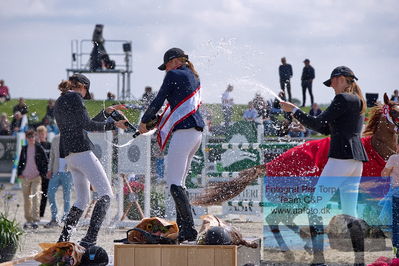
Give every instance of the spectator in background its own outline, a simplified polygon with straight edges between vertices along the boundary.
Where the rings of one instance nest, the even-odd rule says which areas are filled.
[[[0,80],[0,103],[4,103],[5,101],[9,101],[11,97],[10,96],[9,90],[7,86],[4,85],[4,80]]]
[[[394,94],[391,96],[390,100],[395,102],[399,103],[399,94],[398,90],[394,90]]]
[[[207,106],[204,104],[202,104],[199,109],[200,112],[208,129],[208,132],[211,132],[212,130],[212,115],[211,110],[209,110]]]
[[[111,93],[113,92],[108,92],[107,95],[107,100],[115,100],[116,97],[115,94]]]
[[[4,111],[0,116],[0,135],[9,135],[11,134],[10,125],[10,121],[9,123],[7,115]]]
[[[49,99],[48,102],[46,109],[46,112],[45,117],[48,117],[54,119],[54,109],[55,101],[53,99]]]
[[[37,127],[37,133],[39,142],[41,146],[45,153],[47,162],[48,162],[50,154],[51,144],[51,143],[47,141],[47,129],[45,126],[41,125],[42,126]],[[43,217],[45,212],[47,201],[47,199],[49,180],[47,176],[43,176],[41,182],[41,188],[42,194],[40,206],[40,217]],[[46,165],[46,175],[47,173],[47,163]],[[41,170],[40,168],[39,171]]]
[[[232,92],[234,87],[230,84],[228,84],[227,88],[225,91],[222,95],[222,100],[221,98],[222,104],[222,110],[224,118],[224,124],[225,128],[228,128],[230,124],[233,111],[234,100],[233,99],[231,95],[231,91]]]
[[[147,86],[146,85],[145,90],[140,100],[142,104],[143,109],[147,109],[150,104],[154,99],[155,97],[155,93],[152,92],[152,88],[151,86]]]
[[[20,97],[19,100],[18,104],[13,107],[13,113],[19,112],[23,115],[28,113],[28,107],[25,102],[24,98]]]
[[[306,90],[308,90],[310,95],[311,100],[311,104],[313,104],[314,100],[313,94],[312,91],[312,84],[313,80],[315,77],[315,72],[314,68],[310,65],[310,61],[309,59],[305,59],[304,62],[305,66],[304,66],[301,78],[301,82],[303,98],[302,105],[301,107],[304,107],[306,102]]]
[[[26,133],[27,145],[22,147],[19,159],[18,171],[18,175],[22,182],[22,189],[24,201],[24,209],[26,222],[23,227],[25,229],[30,228],[37,229],[40,218],[40,201],[41,195],[40,190],[42,177],[45,177],[47,173],[47,159],[44,151],[40,144],[35,139],[35,132],[29,129]]]
[[[261,95],[260,93],[256,93],[254,98],[252,101],[253,105],[255,109],[258,113],[258,116],[261,116],[263,120],[264,119],[269,116],[269,111],[270,107]]]
[[[49,117],[45,116],[42,121],[42,125],[46,127],[47,129],[47,133],[54,133],[54,135],[55,135],[59,134],[59,130],[55,122],[55,119],[53,119]]]
[[[290,101],[290,103],[292,98],[291,95],[291,90],[290,79],[292,78],[293,74],[292,66],[289,64],[287,64],[286,59],[284,56],[282,59],[281,57],[281,63],[282,63],[279,67],[280,86],[282,91],[285,93],[285,88],[287,89],[288,97],[288,101]]]
[[[256,121],[254,120],[258,117],[258,113],[254,107],[252,102],[251,100],[248,104],[248,109],[245,110],[243,114],[243,119],[246,121]]]
[[[317,103],[313,103],[311,108],[309,112],[309,116],[310,115],[314,117],[318,116],[319,115],[323,112],[322,111],[319,107]]]
[[[69,213],[71,197],[72,179],[71,173],[67,169],[67,164],[65,158],[60,158],[59,154],[59,150],[60,136],[56,135],[52,140],[49,160],[47,176],[50,179],[48,189],[48,198],[50,206],[51,212],[51,221],[44,227],[49,228],[54,227],[59,225],[57,216],[58,210],[57,208],[55,195],[57,191],[59,186],[62,186],[63,192],[64,207],[63,218]]]
[[[25,129],[21,128],[22,122],[22,116],[21,112],[18,111],[14,113],[10,128],[12,135],[17,135],[15,134],[21,131],[25,131],[23,130]]]
[[[33,112],[29,114],[28,119],[28,128],[31,129],[36,130],[38,126],[39,127],[42,123],[42,121],[40,121],[39,117],[36,112]]]
[[[290,124],[288,130],[288,135],[291,137],[301,137],[301,138],[305,137],[306,128],[300,123],[299,122],[299,121],[294,118]]]

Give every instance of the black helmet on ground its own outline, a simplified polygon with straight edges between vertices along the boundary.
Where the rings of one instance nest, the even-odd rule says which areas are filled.
[[[83,254],[80,265],[89,266],[104,266],[108,265],[109,261],[108,255],[106,251],[101,247],[97,246],[92,246],[85,250],[87,251]]]
[[[225,228],[217,226],[213,227],[212,227],[206,232],[205,239],[205,244],[208,245],[231,245],[232,241],[229,233]]]

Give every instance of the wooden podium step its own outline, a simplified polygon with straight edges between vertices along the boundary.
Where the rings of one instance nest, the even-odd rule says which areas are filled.
[[[252,263],[255,265],[260,265],[260,254],[261,244],[258,238],[258,249],[254,249],[242,246],[228,245],[161,245],[139,244],[114,244],[114,265],[117,266],[205,266],[241,266],[247,263]]]

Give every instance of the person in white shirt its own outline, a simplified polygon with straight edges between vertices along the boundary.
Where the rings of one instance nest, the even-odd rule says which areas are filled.
[[[255,120],[258,116],[258,114],[254,107],[252,102],[249,102],[248,105],[248,109],[245,110],[243,115],[243,119],[246,121],[255,121]]]

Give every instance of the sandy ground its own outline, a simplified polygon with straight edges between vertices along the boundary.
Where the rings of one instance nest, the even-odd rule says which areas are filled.
[[[39,228],[35,230],[30,229],[22,236],[21,249],[17,251],[16,258],[20,258],[37,254],[40,250],[39,243],[44,242],[53,242],[57,241],[61,228],[55,228],[47,229],[42,226],[50,220],[50,209],[47,204],[47,210]],[[308,265],[312,260],[312,256],[300,248],[297,250],[293,250],[290,254],[286,252],[285,253],[275,249],[264,249],[262,256],[262,265]],[[102,228],[97,243],[107,250],[109,255],[113,255],[113,239],[120,239],[125,237],[127,228],[115,228],[116,223],[113,223],[109,218],[109,223]],[[345,252],[341,252],[327,248],[325,251],[326,262],[330,265],[353,265],[354,255],[351,251]],[[263,237],[263,224],[261,223],[238,221],[234,220],[233,225],[239,228],[244,237]],[[11,202],[11,217],[13,217],[15,211],[17,221],[22,224],[26,221],[24,220],[22,194],[21,190],[12,190],[12,185],[6,185],[6,190],[16,195]],[[386,240],[389,249],[385,251],[369,252],[365,252],[365,260],[367,264],[371,263],[381,256],[392,257],[391,244],[391,240]],[[78,241],[86,233],[88,219],[85,219],[80,225],[72,237],[71,241]],[[58,191],[57,196],[58,207],[62,210],[62,191]],[[114,204],[110,209],[110,218],[116,212]],[[3,210],[3,198],[0,202],[0,211]],[[22,205],[17,209],[17,204]]]

